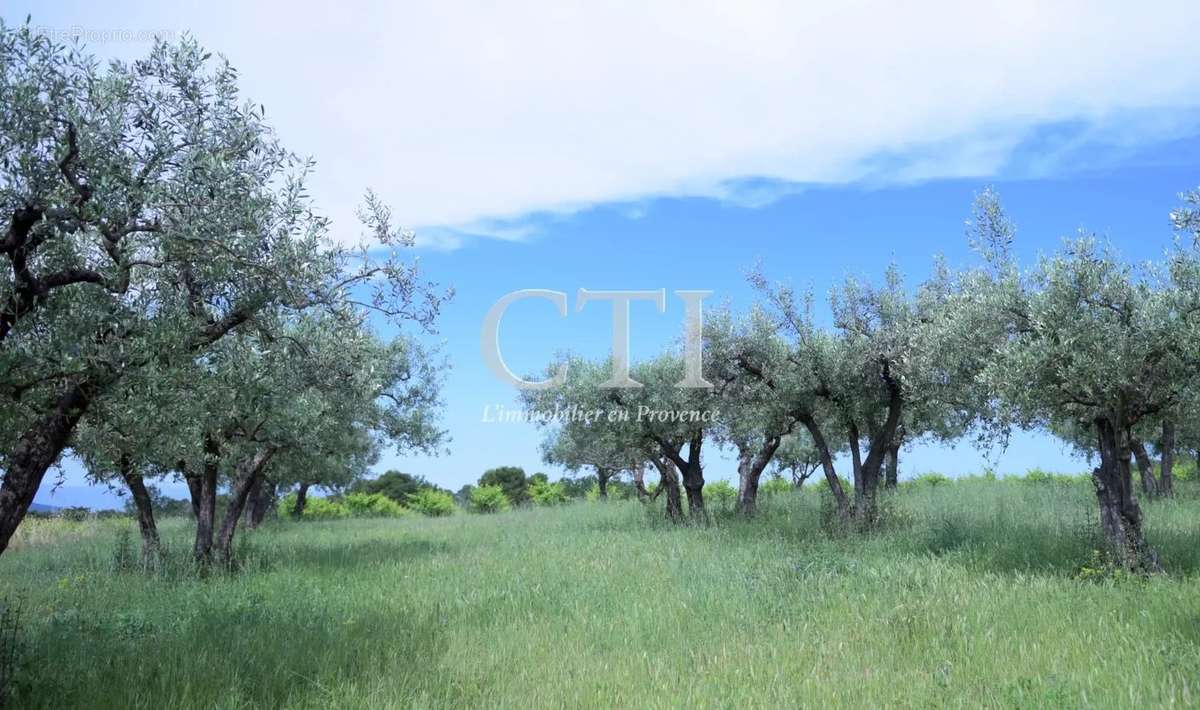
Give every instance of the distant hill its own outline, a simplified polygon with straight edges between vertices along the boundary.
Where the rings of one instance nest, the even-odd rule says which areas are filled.
[[[55,506],[38,503],[32,503],[30,507],[30,512],[45,513],[53,513],[61,509],[60,506]]]

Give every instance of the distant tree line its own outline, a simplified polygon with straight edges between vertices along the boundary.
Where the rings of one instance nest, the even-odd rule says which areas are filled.
[[[749,278],[761,299],[743,314],[726,307],[706,315],[702,335],[706,388],[680,388],[686,367],[681,346],[630,369],[638,388],[607,388],[612,362],[569,355],[546,370],[552,374],[567,365],[564,383],[522,392],[524,406],[543,415],[545,461],[594,473],[602,491],[617,472],[629,472],[641,495],[644,471],[656,471],[668,518],[681,518],[705,519],[704,451],[710,446],[729,448],[737,457],[736,507],[743,515],[755,514],[761,477],[772,466],[799,484],[819,470],[838,517],[855,527],[875,526],[880,490],[896,486],[902,448],[921,441],[953,442],[970,435],[985,445],[1003,441],[1014,428],[1049,430],[1099,460],[1092,474],[1099,510],[1099,528],[1115,561],[1130,568],[1157,569],[1157,558],[1146,542],[1131,467],[1135,463],[1144,496],[1172,496],[1176,456],[1200,456],[1200,191],[1184,194],[1184,206],[1169,215],[1178,237],[1159,262],[1134,265],[1122,259],[1107,241],[1088,235],[1065,241],[1061,249],[1024,268],[1012,253],[1015,229],[991,189],[977,196],[967,233],[980,263],[958,270],[937,259],[929,279],[910,287],[893,265],[876,285],[850,277],[828,294],[828,324],[816,312],[816,298],[757,272]],[[638,411],[720,412],[715,419],[637,417]],[[571,406],[590,411],[626,411],[631,416],[553,419]],[[849,485],[843,483],[834,462],[849,457]]]

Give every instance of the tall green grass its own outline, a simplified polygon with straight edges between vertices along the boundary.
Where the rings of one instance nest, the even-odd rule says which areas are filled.
[[[89,535],[27,545],[0,558],[0,594],[21,595],[25,616],[14,701],[18,707],[610,707],[950,706],[1059,707],[1195,706],[1200,700],[1200,501],[1188,497],[1145,504],[1151,538],[1170,573],[1161,577],[1082,580],[1075,574],[1094,549],[1094,497],[1086,485],[975,480],[935,486],[911,486],[885,499],[882,529],[864,537],[828,530],[816,492],[771,496],[753,522],[719,514],[709,527],[673,527],[635,502],[584,503],[479,516],[276,523],[246,536],[241,572],[200,578],[171,564],[155,575],[117,570],[118,532],[99,526]],[[184,557],[189,529],[182,520],[163,526],[172,557]]]

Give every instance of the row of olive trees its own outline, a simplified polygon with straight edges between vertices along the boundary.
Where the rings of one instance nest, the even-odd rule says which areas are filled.
[[[369,464],[384,441],[408,448],[430,448],[442,438],[433,418],[438,399],[436,370],[411,338],[382,342],[368,328],[368,317],[431,327],[444,298],[396,253],[412,236],[391,228],[388,211],[370,194],[362,216],[373,250],[344,248],[329,237],[329,222],[314,211],[304,187],[311,164],[281,147],[260,108],[239,96],[236,71],[189,41],[157,44],[144,60],[100,68],[94,60],[29,29],[0,27],[0,275],[0,553],[24,517],[48,470],[73,451],[97,480],[121,480],[134,495],[148,552],[158,543],[144,480],[155,475],[178,475],[188,483],[197,520],[195,555],[207,561],[215,545],[227,557],[241,508],[268,476],[273,483],[334,483]],[[216,490],[224,484],[232,490],[224,520],[216,521]]]
[[[731,447],[738,458],[738,510],[753,514],[761,475],[773,461],[781,470],[822,470],[839,516],[867,526],[875,520],[879,488],[895,484],[900,446],[922,439],[948,441],[972,434],[987,444],[1002,441],[1013,426],[1054,430],[1099,457],[1094,473],[1102,532],[1115,554],[1128,566],[1157,565],[1146,543],[1130,472],[1131,456],[1138,459],[1147,491],[1169,492],[1176,447],[1200,448],[1196,424],[1200,401],[1200,263],[1194,242],[1182,238],[1161,263],[1133,267],[1095,238],[1082,236],[1026,270],[1011,255],[1014,228],[989,190],[977,199],[968,234],[983,264],[955,271],[939,260],[929,280],[909,289],[893,267],[877,287],[849,279],[830,295],[831,327],[819,327],[813,300],[756,274],[751,279],[764,298],[746,315],[723,309],[705,318],[704,373],[712,388],[680,389],[685,367],[681,355],[669,354],[631,369],[639,388],[605,388],[610,363],[569,359],[567,381],[557,387],[523,392],[524,406],[543,415],[547,431],[545,459],[572,468],[593,467],[599,476],[653,465],[659,472],[670,518],[682,517],[681,480],[691,516],[704,516],[702,450],[706,444]],[[1191,195],[1190,206],[1172,215],[1178,231],[1200,239],[1195,208],[1200,196]],[[637,417],[637,411],[718,412],[717,417],[665,420]],[[552,417],[557,411],[627,411],[629,417]],[[843,453],[849,456],[853,491],[844,490],[834,462]],[[1160,479],[1155,480],[1144,442],[1153,441],[1162,458]]]

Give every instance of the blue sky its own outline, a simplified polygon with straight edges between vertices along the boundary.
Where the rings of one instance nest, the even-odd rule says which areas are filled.
[[[860,3],[802,6],[699,4],[633,13],[566,4],[551,12],[520,2],[503,11],[442,3],[366,4],[267,3],[251,8],[216,0],[176,5],[55,3],[51,8],[6,3],[1,16],[61,33],[81,33],[98,56],[129,59],[147,51],[146,34],[190,32],[239,67],[247,95],[262,103],[287,144],[319,161],[312,193],[346,241],[358,238],[351,216],[364,187],[372,186],[417,233],[425,274],[458,290],[435,337],[452,364],[445,389],[451,454],[434,458],[390,455],[382,462],[456,489],[492,466],[511,464],[541,471],[537,432],[529,425],[480,423],[485,405],[514,405],[514,391],[488,374],[478,354],[482,316],[497,298],[519,288],[548,288],[570,293],[571,316],[561,320],[546,301],[513,305],[504,321],[503,354],[517,373],[539,369],[559,349],[601,356],[608,349],[610,326],[606,303],[573,313],[577,289],[706,289],[741,306],[752,298],[744,273],[760,262],[768,276],[822,293],[848,273],[875,279],[893,259],[912,282],[922,279],[939,252],[960,265],[971,258],[962,229],[973,195],[988,183],[997,187],[1019,228],[1018,251],[1028,260],[1081,229],[1108,235],[1133,259],[1154,258],[1172,242],[1167,217],[1180,191],[1200,185],[1200,46],[1188,32],[1200,15],[1193,3],[1167,4],[1152,16],[1119,3],[983,3],[883,10]],[[1056,441],[1025,434],[990,462],[1000,471],[1083,468]],[[634,356],[654,354],[680,333],[682,305],[670,296],[666,314],[633,304]],[[919,446],[902,454],[901,472],[973,472],[989,462],[968,447]],[[98,503],[69,464],[61,492],[36,498],[51,504]],[[712,451],[707,466],[710,479],[732,475],[729,457]]]

